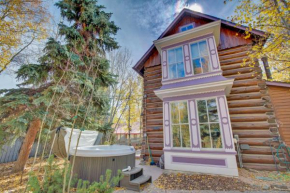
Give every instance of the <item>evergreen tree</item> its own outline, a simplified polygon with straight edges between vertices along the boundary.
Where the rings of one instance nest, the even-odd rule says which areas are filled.
[[[60,9],[64,22],[59,24],[59,32],[63,39],[62,43],[50,37],[43,51],[43,56],[40,57],[37,64],[23,64],[17,72],[17,78],[24,82],[18,87],[20,88],[0,91],[2,95],[0,99],[0,104],[2,107],[0,111],[0,134],[2,141],[8,139],[12,141],[21,136],[26,134],[25,141],[30,142],[35,140],[36,133],[39,131],[39,137],[43,136],[42,133],[46,133],[51,129],[59,125],[64,126],[82,129],[98,130],[105,132],[110,128],[111,124],[106,122],[104,118],[107,114],[109,107],[109,99],[105,94],[109,86],[115,83],[115,76],[109,72],[109,63],[105,56],[105,52],[118,48],[118,45],[113,36],[116,34],[119,28],[110,20],[111,14],[104,11],[104,6],[97,5],[97,0],[62,0],[55,4]],[[19,171],[23,170],[30,151],[29,144],[25,143],[22,146],[18,161],[13,171]]]

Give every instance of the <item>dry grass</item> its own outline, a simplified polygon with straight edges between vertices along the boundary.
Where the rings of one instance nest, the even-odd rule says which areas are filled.
[[[6,163],[0,164],[0,192],[23,192],[27,183],[28,179],[28,174],[31,170],[31,167],[33,162],[33,158],[30,158],[27,163],[24,172],[12,173],[12,169],[13,167],[15,162]],[[40,160],[38,159],[35,165],[34,170],[36,172],[37,172],[40,165]],[[63,164],[63,160],[59,159],[56,158],[55,160],[58,165],[62,165]],[[41,164],[41,169],[46,164],[46,160],[43,160]],[[40,175],[45,171],[41,170]]]
[[[162,174],[154,183],[156,187],[160,189],[175,190],[203,190],[226,191],[234,190],[239,191],[257,191],[262,190],[267,187],[267,190],[271,190],[275,189],[270,185],[279,185],[288,186],[288,189],[290,189],[290,173],[281,173],[265,171],[257,171],[253,170],[239,169],[239,177],[235,178],[216,175],[208,175],[189,172],[177,172],[172,171]],[[260,176],[265,180],[258,179]]]

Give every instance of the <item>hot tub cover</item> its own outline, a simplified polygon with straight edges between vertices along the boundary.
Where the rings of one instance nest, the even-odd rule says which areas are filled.
[[[64,158],[67,157],[67,153],[69,142],[69,138],[72,131],[72,128],[62,127],[51,131],[51,143],[53,143],[54,136],[56,135],[54,143],[52,148],[52,152],[58,157]],[[79,144],[79,147],[96,145],[95,141],[96,142],[98,138],[98,135],[100,138],[100,133],[97,131],[92,131],[86,130],[81,133]],[[72,150],[76,147],[77,141],[78,138],[80,134],[80,130],[78,129],[74,129],[72,134],[70,148],[69,152],[73,152]]]

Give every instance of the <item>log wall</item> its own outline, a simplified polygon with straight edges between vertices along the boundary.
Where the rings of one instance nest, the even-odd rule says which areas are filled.
[[[271,98],[272,102],[274,108],[277,121],[279,125],[279,132],[283,141],[288,145],[286,146],[290,146],[290,88],[274,86],[268,86],[269,93]]]
[[[232,125],[233,133],[239,135],[241,144],[248,144],[252,148],[243,151],[243,158],[244,166],[248,168],[268,170],[275,170],[275,165],[268,142],[273,137],[277,135],[278,129],[275,120],[275,116],[274,112],[265,82],[262,78],[262,71],[257,63],[253,65],[248,62],[243,63],[243,59],[247,59],[247,51],[250,46],[240,46],[228,49],[218,49],[219,57],[223,76],[228,77],[235,78],[234,84],[230,94],[227,98]],[[163,153],[163,124],[162,101],[155,95],[153,91],[161,87],[161,64],[144,68],[144,94],[146,97],[143,102],[145,106],[143,120],[144,133],[147,133],[150,148],[152,151],[153,158],[156,162]],[[142,154],[148,157],[148,145],[144,143]]]

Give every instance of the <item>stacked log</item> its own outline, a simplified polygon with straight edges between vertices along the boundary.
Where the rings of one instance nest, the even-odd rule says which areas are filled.
[[[162,100],[157,97],[154,93],[154,90],[160,89],[161,85],[162,74],[160,65],[155,65],[157,66],[145,67],[144,74],[144,95],[143,104],[144,108],[143,113],[143,132],[147,134],[148,138],[148,143],[144,139],[142,149],[141,156],[145,155],[147,159],[149,156],[148,145],[149,145],[151,151],[152,157],[156,163],[163,153],[163,104]]]
[[[227,78],[235,78],[235,80],[230,94],[227,98],[233,133],[234,135],[238,135],[240,140],[240,144],[248,144],[251,149],[242,151],[242,159],[244,167],[253,169],[268,170],[276,170],[275,164],[269,144],[269,140],[278,135],[278,128],[271,102],[266,85],[265,80],[262,80],[262,72],[258,62],[252,64],[249,59],[247,53],[249,49],[249,46],[240,46],[238,47],[223,50],[219,50],[219,56],[222,72],[223,70],[223,76]]]

